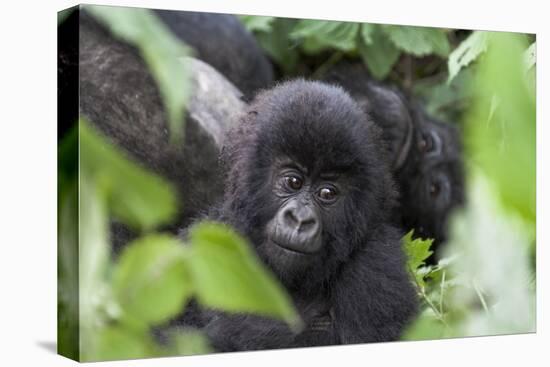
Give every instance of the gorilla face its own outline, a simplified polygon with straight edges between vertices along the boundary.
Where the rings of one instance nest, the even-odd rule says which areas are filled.
[[[464,202],[464,195],[463,191],[464,181],[461,153],[460,136],[458,130],[452,125],[438,121],[426,115],[420,107],[415,106],[412,111],[415,127],[414,142],[403,170],[398,173],[398,177],[402,190],[402,198],[404,209],[404,222],[408,228],[415,228],[418,236],[434,238],[438,242],[446,241],[447,222],[450,211]]]
[[[229,168],[226,201],[240,217],[235,225],[251,238],[262,258],[287,285],[300,286],[318,284],[328,279],[338,266],[349,258],[350,254],[376,230],[378,223],[386,223],[395,199],[394,187],[385,153],[381,145],[380,131],[364,114],[352,99],[340,88],[316,82],[296,81],[283,84],[258,96],[238,128],[228,136],[222,159]]]

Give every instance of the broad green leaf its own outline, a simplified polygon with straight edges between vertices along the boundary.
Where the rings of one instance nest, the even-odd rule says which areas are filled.
[[[182,63],[181,58],[190,54],[190,49],[178,39],[156,15],[147,9],[106,6],[84,5],[83,9],[89,12],[109,28],[114,35],[135,46],[139,49],[143,58],[148,65],[157,83],[165,105],[171,130],[171,137],[173,141],[181,141],[184,131],[183,127],[185,107],[189,95],[190,77]]]
[[[343,51],[350,51],[356,48],[357,36],[360,24],[349,22],[328,21],[320,20],[300,20],[296,25],[294,29],[290,34],[291,39],[302,40],[304,51],[311,53],[316,53],[327,48],[332,48]]]
[[[361,38],[358,44],[358,51],[363,61],[367,66],[370,72],[375,78],[380,80],[385,78],[389,74],[400,55],[400,51],[387,37],[387,36],[376,27],[369,35],[371,42],[370,44],[365,43]]]
[[[488,32],[480,31],[474,31],[454,50],[450,53],[448,60],[448,67],[449,73],[448,82],[450,83],[455,77],[461,69],[467,66],[487,50],[487,40]]]
[[[245,27],[245,28],[251,32],[272,32],[272,23],[277,18],[273,17],[266,16],[244,15],[239,15],[238,17]]]
[[[146,331],[138,333],[134,330],[125,329],[125,328],[115,326],[102,329],[97,331],[96,340],[97,343],[93,351],[84,354],[83,362],[145,358],[149,358],[157,356],[156,347],[153,341]]]
[[[294,71],[299,59],[298,49],[294,41],[290,40],[289,35],[296,23],[295,19],[275,18],[271,24],[272,30],[269,32],[260,32],[256,33],[256,37],[261,46],[267,53],[286,74],[290,74]]]
[[[204,333],[190,329],[180,330],[170,336],[170,345],[175,352],[172,354],[183,355],[188,355],[205,354],[213,352],[208,339]]]
[[[425,275],[422,271],[418,271],[421,266],[425,265],[425,260],[434,252],[430,249],[433,243],[433,239],[423,239],[419,238],[413,239],[413,230],[410,230],[402,239],[403,246],[407,259],[407,269],[413,277],[415,282],[420,286],[424,286],[424,277]]]
[[[425,27],[405,26],[384,25],[380,28],[389,38],[393,42],[395,46],[401,50],[416,56],[423,56],[431,54],[435,54],[445,58],[450,51],[450,47],[446,33],[443,29]]]
[[[372,33],[377,26],[377,25],[374,24],[365,23],[361,24],[360,34],[364,43],[367,45],[369,45],[373,43]]]
[[[229,228],[221,224],[210,222],[204,222],[195,226],[190,232],[190,242],[192,246],[192,255],[189,260],[197,295],[198,301],[206,306],[231,312],[251,312],[282,319],[291,324],[297,324],[299,319],[285,290],[276,280],[274,276],[266,270],[245,240]]]
[[[489,35],[487,52],[478,67],[478,75],[473,87],[476,93],[475,103],[466,123],[466,147],[474,162],[478,164],[495,186],[504,206],[520,213],[534,227],[536,219],[536,113],[534,89],[530,87],[526,77],[523,55],[527,45],[527,39],[521,35],[501,32],[494,32]]]
[[[105,189],[109,199],[109,207],[120,220],[136,229],[148,230],[162,224],[168,223],[176,213],[175,198],[175,190],[164,180],[150,173],[129,160],[115,147],[109,144],[106,139],[94,130],[85,120],[81,119],[79,123],[80,153],[80,167],[84,170]]]
[[[173,317],[183,310],[186,301],[190,296],[193,289],[190,277],[185,262],[185,249],[182,243],[169,235],[150,235],[136,240],[126,247],[120,258],[119,262],[114,269],[112,286],[115,297],[123,311],[123,315],[132,323],[139,323],[145,325],[159,324]]]

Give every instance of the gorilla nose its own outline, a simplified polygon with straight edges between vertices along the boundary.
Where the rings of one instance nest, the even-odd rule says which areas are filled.
[[[308,237],[313,236],[318,232],[319,226],[316,216],[314,212],[311,208],[302,206],[296,206],[294,207],[287,207],[284,212],[283,215],[284,224],[290,229],[297,231],[300,236],[304,236]]]

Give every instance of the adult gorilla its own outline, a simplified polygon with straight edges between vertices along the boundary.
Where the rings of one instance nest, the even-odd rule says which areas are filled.
[[[415,313],[417,298],[406,273],[399,232],[389,222],[396,195],[385,153],[380,146],[380,132],[341,88],[321,83],[298,80],[284,83],[257,96],[237,126],[230,131],[222,156],[226,171],[226,185],[223,203],[209,217],[228,223],[250,239],[260,257],[273,271],[289,292],[305,324],[305,330],[295,335],[284,323],[267,318],[245,314],[229,314],[221,312],[207,312],[203,326],[217,351],[229,351],[388,341],[397,339],[403,328]]]

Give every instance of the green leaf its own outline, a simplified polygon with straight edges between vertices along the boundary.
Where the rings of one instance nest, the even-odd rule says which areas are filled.
[[[410,325],[408,327],[403,334],[402,340],[434,340],[451,337],[453,336],[452,331],[439,319],[437,317],[429,307]]]
[[[125,248],[113,273],[113,291],[116,298],[123,311],[123,317],[127,317],[130,322],[148,325],[160,324],[181,312],[193,289],[185,261],[185,249],[182,243],[169,235],[150,235],[135,241]]]
[[[272,25],[273,21],[278,18],[266,16],[244,15],[239,15],[238,17],[245,27],[245,28],[251,32],[272,32]]]
[[[108,327],[97,331],[96,339],[97,343],[94,352],[87,355],[84,359],[85,362],[98,361],[128,359],[149,358],[156,355],[156,347],[147,332],[137,333],[133,330],[129,330],[121,327]]]
[[[244,239],[229,228],[221,224],[210,222],[204,222],[195,226],[190,233],[190,239],[193,253],[189,262],[199,302],[206,306],[231,312],[249,312],[282,319],[292,325],[298,323],[299,319],[285,290],[276,280],[274,276],[266,270]]]
[[[425,264],[425,260],[434,252],[430,249],[433,243],[433,239],[423,239],[419,238],[413,239],[413,229],[402,238],[403,247],[407,258],[407,268],[413,277],[414,281],[422,287],[424,284],[424,278],[426,273],[418,269]]]
[[[536,220],[536,111],[535,90],[528,84],[524,61],[524,52],[527,47],[527,39],[522,35],[500,32],[494,32],[489,35],[487,52],[478,67],[478,75],[473,87],[476,92],[475,103],[466,123],[466,146],[475,163],[479,165],[495,186],[504,206],[517,212],[531,224],[533,232]]]
[[[368,45],[372,44],[373,42],[372,34],[373,32],[377,26],[373,24],[366,23],[362,23],[364,24],[361,24],[360,34],[364,43]]]
[[[174,351],[173,355],[192,355],[212,353],[213,351],[208,339],[205,334],[199,331],[190,329],[186,329],[184,330],[180,330],[170,335],[170,346]]]
[[[475,31],[466,39],[449,55],[448,62],[448,67],[449,73],[448,82],[450,83],[460,70],[465,67],[478,58],[481,54],[485,52],[487,48],[487,38],[488,32],[480,31]]]
[[[292,40],[290,40],[289,35],[296,23],[294,19],[276,18],[271,24],[272,30],[269,32],[260,32],[256,34],[256,37],[261,46],[268,54],[286,74],[290,74],[294,71],[299,59],[298,49]]]
[[[190,49],[178,39],[156,15],[147,9],[123,7],[84,5],[83,8],[94,16],[101,22],[107,26],[114,35],[135,46],[139,49],[143,58],[150,68],[153,76],[157,83],[166,108],[173,141],[181,141],[184,131],[183,127],[185,107],[189,94],[190,76],[181,61],[182,57],[190,55]]]
[[[358,44],[358,51],[363,61],[367,66],[370,72],[375,78],[380,80],[385,78],[389,74],[400,55],[400,51],[387,37],[387,36],[376,27],[369,33],[370,44],[365,42],[361,38]]]
[[[446,57],[451,49],[445,31],[441,29],[425,27],[405,26],[384,25],[380,28],[389,38],[393,42],[395,46],[401,50],[416,56],[423,56],[431,54],[436,54],[442,57]]]
[[[349,22],[328,21],[318,20],[300,20],[294,29],[290,34],[291,39],[302,40],[304,51],[312,54],[328,48],[332,48],[343,51],[350,51],[356,49],[356,42],[360,24]]]
[[[148,230],[162,224],[168,223],[176,213],[175,196],[175,190],[164,180],[150,173],[129,160],[115,147],[107,143],[107,140],[94,130],[85,120],[81,119],[79,123],[80,155],[80,167],[101,185],[108,195],[110,208],[116,217],[136,229]]]

